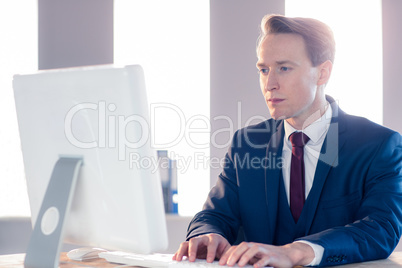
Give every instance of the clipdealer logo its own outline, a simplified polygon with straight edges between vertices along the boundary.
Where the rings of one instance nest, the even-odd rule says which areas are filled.
[[[134,114],[128,116],[115,114],[107,114],[115,112],[117,108],[115,104],[111,104],[107,105],[105,101],[101,101],[98,103],[81,103],[74,106],[70,109],[66,115],[64,123],[64,130],[67,140],[74,146],[82,149],[105,148],[116,148],[118,151],[118,160],[125,160],[126,154],[126,148],[137,149],[146,145],[149,141],[150,134],[147,120],[140,115]],[[81,133],[85,131],[90,132],[85,134],[86,138],[79,137],[74,133],[74,129],[81,128],[77,132]],[[83,122],[83,126],[78,123],[74,124],[74,119]],[[97,117],[97,122],[93,122],[94,112]],[[98,133],[93,133],[95,127]],[[132,135],[127,135],[129,129]]]
[[[145,146],[155,149],[169,149],[184,141],[187,147],[203,150],[210,147],[219,148],[225,148],[230,145],[235,129],[235,125],[229,116],[220,115],[211,120],[215,121],[221,120],[228,127],[218,129],[211,133],[211,121],[205,115],[197,115],[187,118],[182,110],[177,106],[167,103],[150,104],[150,119],[138,114],[126,115],[119,114],[118,107],[114,104],[103,101],[96,103],[80,103],[73,106],[66,114],[64,122],[64,132],[69,143],[78,148],[84,149],[103,148],[117,149],[118,161],[130,160],[130,166],[135,166],[152,163],[156,167],[155,160],[142,159],[138,149]],[[338,165],[337,153],[338,149],[338,124],[325,117],[329,125],[329,131],[321,152],[317,152],[320,156],[320,160],[334,167]],[[162,142],[149,132],[151,128],[155,129],[158,115],[170,113],[178,123],[176,135]],[[202,156],[197,152],[192,156],[174,154],[179,160],[183,158],[182,165],[185,171],[191,165],[200,167],[215,166],[222,167],[224,160],[206,155]],[[238,102],[237,116],[238,128],[242,128],[238,122],[242,122],[241,115],[241,102]],[[265,120],[261,117],[252,117],[246,123]],[[251,148],[258,146],[246,137],[245,141]],[[202,142],[193,136],[199,136],[204,134]],[[224,140],[216,138],[222,134],[228,138]],[[243,160],[254,164],[255,158]],[[197,123],[201,122],[204,127],[197,127]],[[333,116],[337,116],[338,111],[332,111]],[[271,163],[265,159],[264,164]],[[276,162],[273,166],[282,165]]]
[[[152,147],[154,149],[165,149],[173,148],[181,143],[185,143],[185,147],[195,149],[192,155],[176,153],[172,150],[168,153],[173,155],[173,159],[177,160],[178,169],[184,173],[191,165],[195,168],[223,167],[224,158],[209,157],[209,147],[222,148],[229,146],[236,127],[232,118],[223,114],[212,119],[224,126],[211,133],[211,121],[206,115],[194,115],[187,118],[179,106],[168,103],[154,103],[150,105],[150,119],[138,114],[128,115],[122,113],[115,104],[103,101],[96,103],[86,102],[76,104],[70,108],[66,114],[64,122],[64,133],[69,143],[80,149],[107,148],[116,149],[119,161],[124,161],[128,159],[130,167],[139,167],[146,168],[158,166],[157,159],[149,159],[149,156],[143,156],[138,149],[144,146]],[[157,125],[169,114],[169,121],[175,121],[173,135],[166,135],[166,129],[159,129],[155,135],[151,135],[150,129],[157,130]],[[241,121],[241,101],[237,105],[238,111],[237,115],[238,127]],[[263,117],[251,117],[246,123],[265,120]]]

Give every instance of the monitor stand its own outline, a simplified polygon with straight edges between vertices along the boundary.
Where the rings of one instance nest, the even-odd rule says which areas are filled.
[[[45,194],[28,246],[25,259],[24,266],[28,268],[54,268],[58,267],[61,247],[64,236],[64,227],[69,210],[71,205],[79,171],[83,161],[82,157],[76,157],[64,156],[59,158],[55,165]]]

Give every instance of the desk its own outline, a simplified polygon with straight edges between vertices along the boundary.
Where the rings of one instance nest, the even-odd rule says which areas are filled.
[[[62,268],[89,268],[93,267],[108,268],[118,268],[119,266],[126,267],[130,267],[116,264],[112,264],[103,259],[95,259],[94,261],[90,261],[80,262],[72,261],[67,257],[66,253],[62,253],[60,258],[60,262],[59,267]],[[24,268],[23,262],[24,263],[25,254],[12,254],[8,255],[0,255],[0,268]]]
[[[334,266],[332,267],[347,268],[402,268],[402,252],[395,252],[387,259],[368,262],[362,263],[351,264],[339,266]],[[81,268],[96,267],[104,268],[121,267],[130,267],[116,264],[111,264],[102,259],[98,259],[94,261],[88,262],[76,262],[70,261],[66,255],[67,254],[62,252],[60,262],[60,268],[76,268],[83,267]],[[10,255],[0,255],[0,268],[23,268],[23,265],[25,254],[14,254]]]

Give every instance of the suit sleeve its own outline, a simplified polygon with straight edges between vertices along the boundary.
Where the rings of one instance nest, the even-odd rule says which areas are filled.
[[[204,205],[203,210],[195,215],[188,228],[187,236],[187,240],[196,236],[209,233],[216,233],[221,235],[227,239],[232,244],[236,239],[240,223],[238,199],[238,187],[235,168],[235,156],[236,149],[235,144],[240,132],[236,132],[232,141],[232,143],[225,157],[223,170],[218,179],[216,185],[212,188]]]
[[[402,226],[402,139],[400,133],[394,133],[389,138],[384,141],[378,149],[369,168],[364,187],[364,198],[361,206],[358,211],[357,216],[358,220],[348,225],[329,229],[315,234],[300,238],[307,241],[321,245],[325,248],[324,254],[320,266],[328,266],[386,258],[390,255],[398,243],[401,236]]]

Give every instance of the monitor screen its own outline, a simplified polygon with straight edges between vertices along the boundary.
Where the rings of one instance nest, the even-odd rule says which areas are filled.
[[[167,247],[167,234],[160,179],[157,171],[149,167],[149,162],[156,161],[157,156],[151,145],[151,137],[149,111],[142,68],[138,64],[119,68],[112,66],[100,66],[64,69],[39,72],[35,74],[15,75],[13,83],[23,158],[32,218],[32,223],[36,223],[46,191],[57,161],[62,157],[81,157],[83,164],[79,170],[77,180],[63,234],[64,242],[110,249],[131,251],[141,253],[148,253],[162,250]]]

